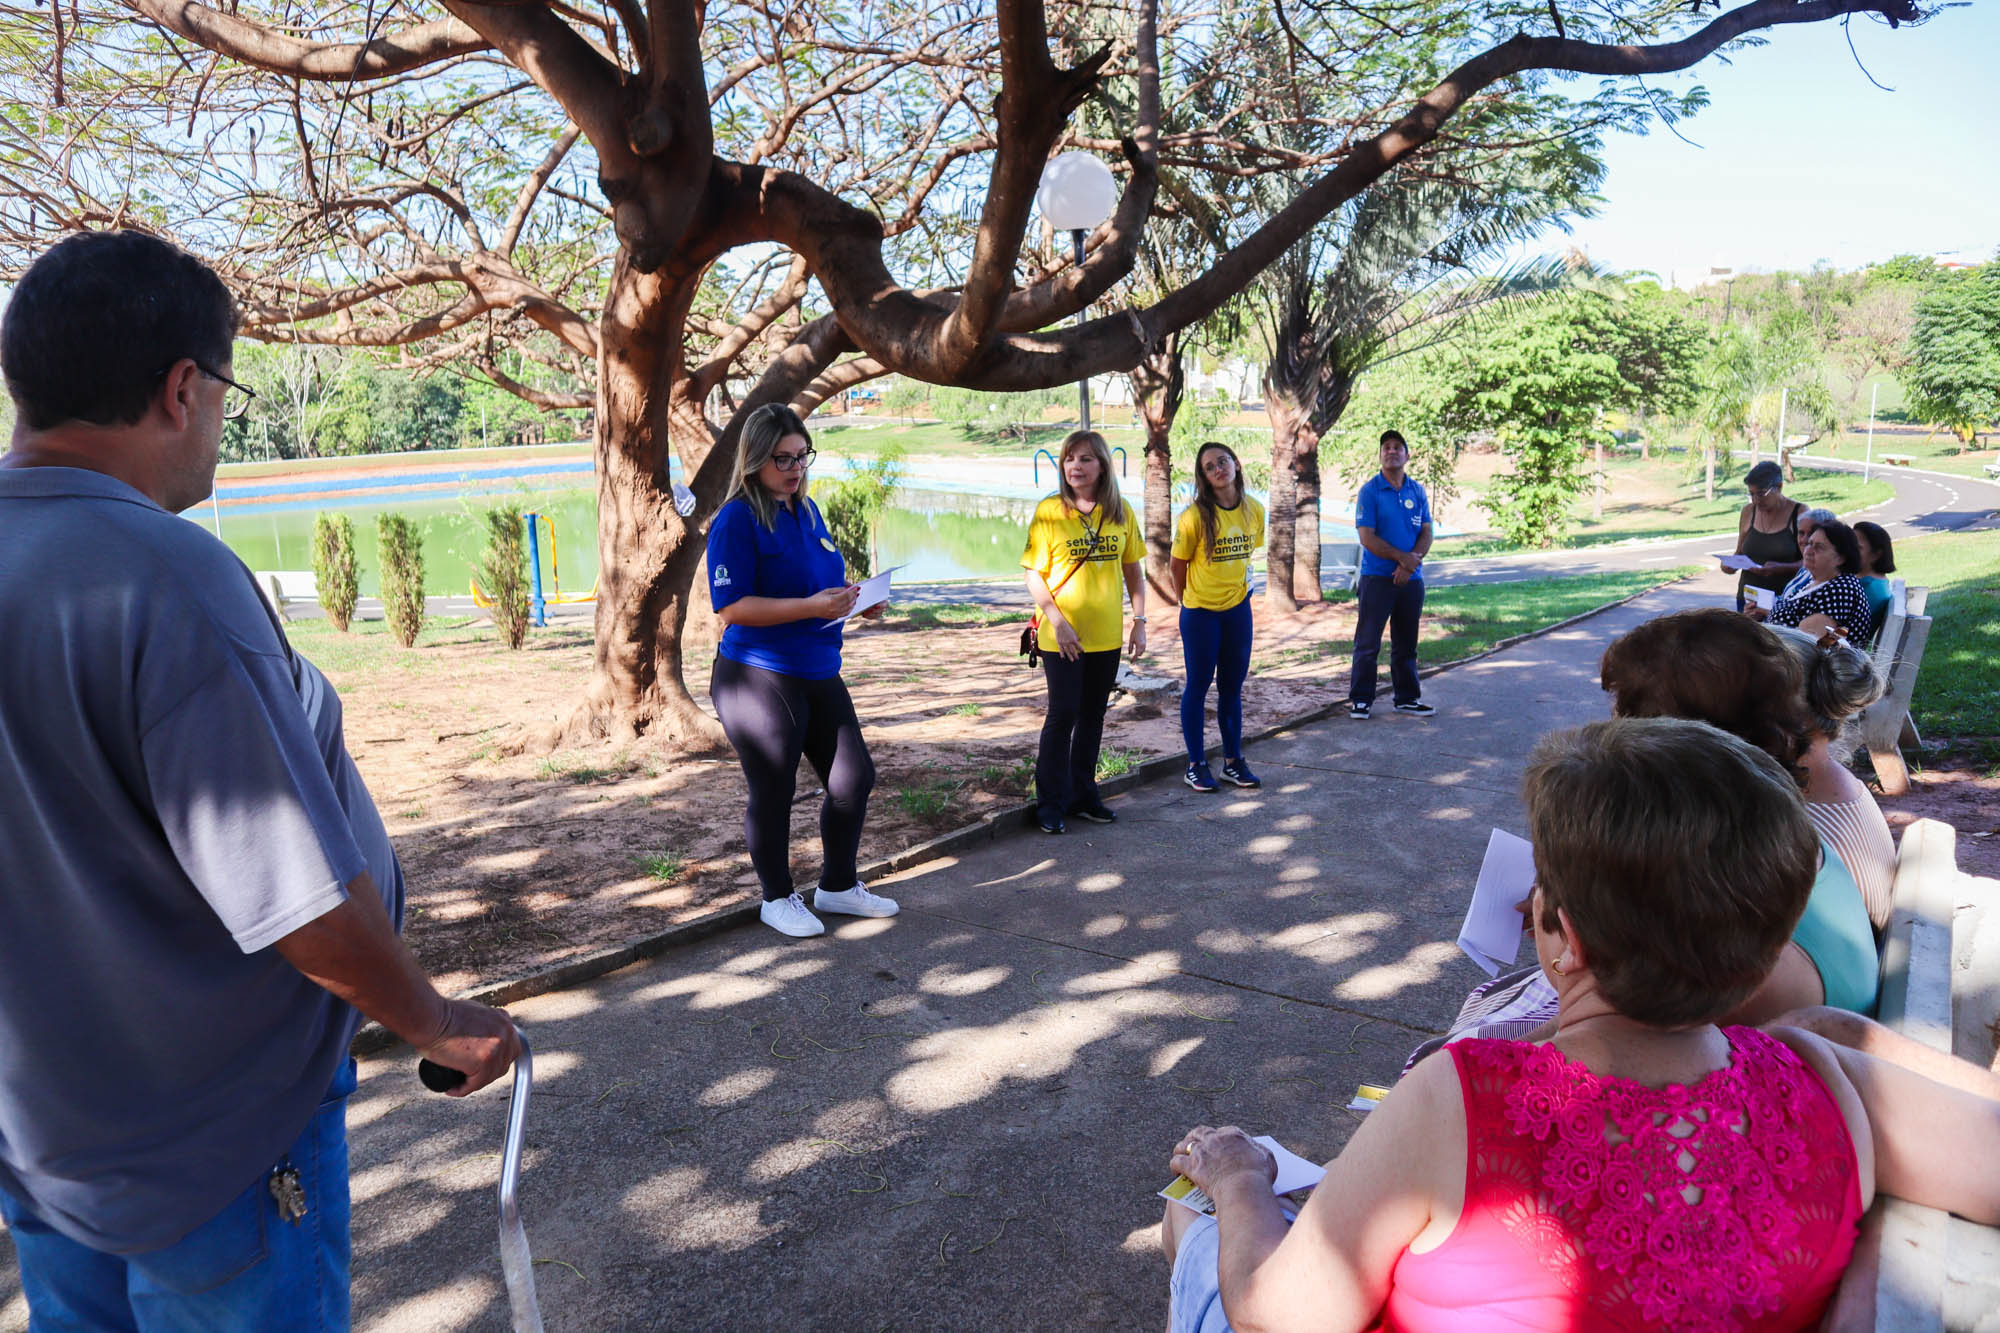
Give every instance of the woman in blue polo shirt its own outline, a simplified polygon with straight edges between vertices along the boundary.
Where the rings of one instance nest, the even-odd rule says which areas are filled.
[[[787,406],[772,403],[753,412],[740,433],[731,494],[710,527],[706,548],[712,604],[725,627],[711,679],[711,699],[741,763],[749,789],[745,826],[750,855],[763,891],[762,921],[790,937],[823,934],[825,926],[794,890],[789,858],[789,828],[798,762],[803,753],[827,792],[821,810],[822,873],[812,906],[820,912],[875,917],[896,915],[898,903],[870,892],[856,877],[856,853],[875,773],[848,691],[840,677],[842,625],[859,597],[821,515],[807,494],[808,466],[815,453],[801,418]]]

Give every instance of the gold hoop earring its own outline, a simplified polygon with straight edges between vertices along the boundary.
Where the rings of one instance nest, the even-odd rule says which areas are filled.
[[[1551,968],[1558,975],[1566,975],[1567,969],[1562,958],[1552,961]]]

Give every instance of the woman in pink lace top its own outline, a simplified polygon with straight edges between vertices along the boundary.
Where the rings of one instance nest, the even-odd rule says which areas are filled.
[[[1561,1001],[1555,1038],[1546,1044],[1469,1039],[1418,1065],[1360,1127],[1293,1224],[1270,1193],[1270,1157],[1238,1129],[1199,1126],[1182,1137],[1169,1161],[1216,1201],[1214,1218],[1169,1204],[1163,1235],[1173,1271],[1171,1330],[1392,1329],[1413,1333],[1667,1328],[1700,1332],[1811,1329],[1824,1314],[1853,1246],[1857,1222],[1878,1188],[1987,1222],[2000,1221],[2000,1107],[1799,1031],[1716,1027],[1714,1021],[1756,988],[1786,942],[1810,892],[1820,852],[1791,778],[1768,754],[1702,723],[1651,718],[1600,723],[1543,739],[1524,782],[1540,878],[1529,911],[1537,955]]]

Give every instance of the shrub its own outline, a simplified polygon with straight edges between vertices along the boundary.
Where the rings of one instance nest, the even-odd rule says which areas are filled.
[[[336,631],[348,631],[358,597],[358,569],[352,521],[348,516],[321,513],[315,516],[312,559],[318,598],[329,622]]]
[[[424,576],[421,537],[411,523],[399,514],[385,513],[377,516],[381,592],[386,618],[395,637],[405,648],[412,647],[425,619]]]
[[[872,576],[872,551],[874,530],[901,480],[903,450],[892,444],[877,458],[855,470],[841,480],[820,483],[814,487],[814,500],[818,503],[834,544],[844,559],[849,580],[858,581]]]
[[[479,570],[480,583],[490,602],[494,623],[509,648],[518,650],[523,646],[528,628],[530,607],[527,555],[523,534],[523,516],[518,506],[504,505],[486,512],[488,539]]]

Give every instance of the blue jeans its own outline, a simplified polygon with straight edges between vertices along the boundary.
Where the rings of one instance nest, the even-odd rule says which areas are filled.
[[[349,1196],[345,1109],[357,1075],[351,1059],[343,1067],[314,1117],[287,1153],[214,1217],[172,1246],[144,1253],[115,1256],[86,1247],[46,1225],[22,1202],[0,1191],[0,1210],[12,1235],[29,1310],[29,1333],[342,1333],[349,1328]],[[285,1164],[298,1171],[308,1210],[302,1219],[290,1223],[280,1216],[268,1181]]]
[[[1190,764],[1203,762],[1206,753],[1204,708],[1211,680],[1216,684],[1217,718],[1225,759],[1241,759],[1242,713],[1242,690],[1249,666],[1254,628],[1248,596],[1234,607],[1221,612],[1183,606],[1178,617],[1186,676],[1180,707],[1181,728]]]
[[[1359,600],[1349,699],[1373,704],[1376,694],[1378,660],[1385,623],[1391,634],[1391,665],[1394,703],[1414,703],[1422,696],[1417,667],[1418,627],[1424,599],[1424,583],[1418,578],[1397,585],[1391,575],[1362,575],[1359,580]]]

